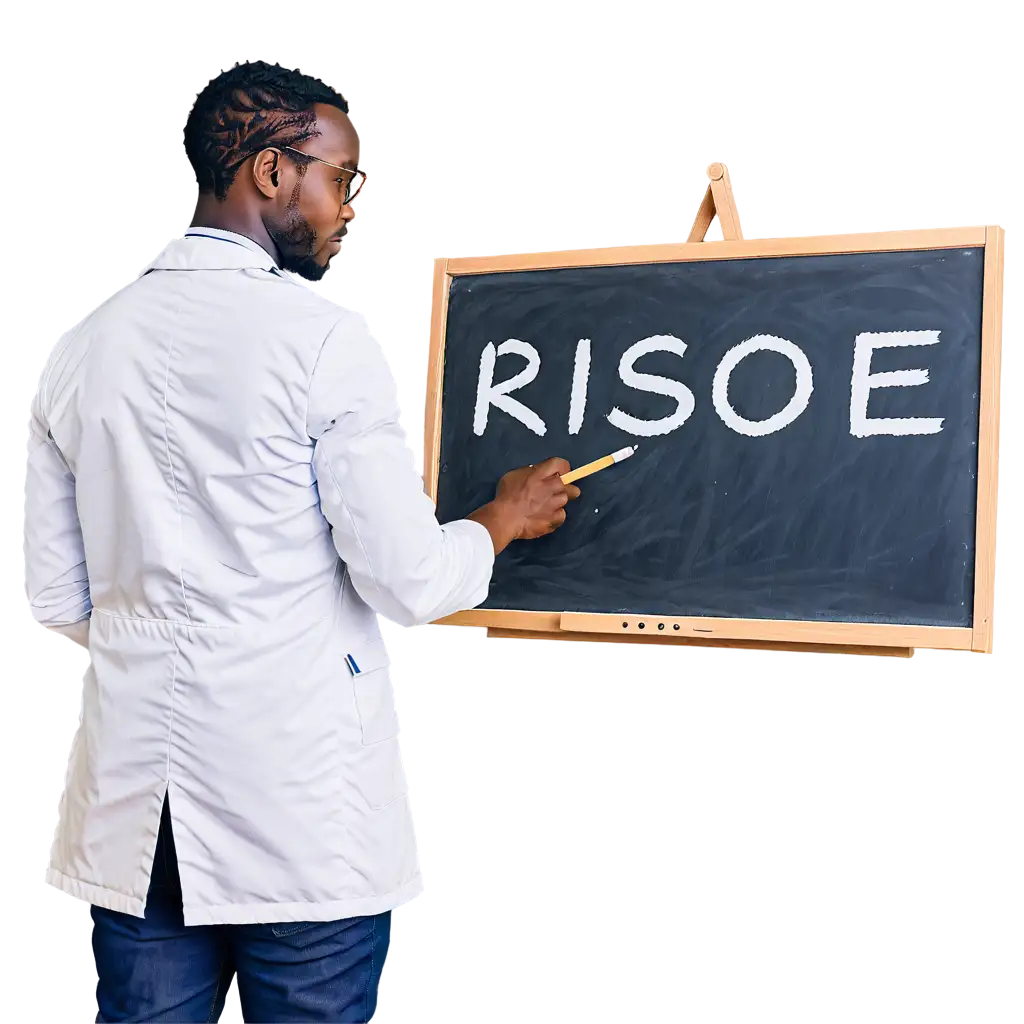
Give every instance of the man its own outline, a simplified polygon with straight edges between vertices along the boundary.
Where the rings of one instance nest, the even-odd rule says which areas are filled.
[[[61,339],[43,372],[32,413],[25,535],[28,595],[37,620],[87,646],[91,657],[47,881],[92,904],[100,1020],[216,1020],[235,975],[245,1020],[366,1021],[372,1016],[389,937],[390,911],[421,889],[386,656],[375,613],[405,625],[427,622],[484,600],[495,555],[515,539],[538,537],[558,527],[578,489],[561,485],[562,459],[515,471],[501,479],[495,500],[462,522],[438,525],[399,425],[394,380],[362,317],[322,299],[285,272],[316,281],[326,272],[353,220],[352,201],[361,186],[359,143],[342,96],[309,76],[259,62],[239,65],[213,80],[199,95],[185,127],[185,147],[200,188],[192,226],[142,273]]]

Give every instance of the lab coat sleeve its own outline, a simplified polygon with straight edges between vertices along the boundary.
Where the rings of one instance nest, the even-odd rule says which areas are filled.
[[[75,477],[49,432],[44,411],[46,374],[33,402],[30,420],[25,498],[24,549],[26,571],[26,591],[33,616],[38,622],[86,647],[92,608],[83,539],[77,510]]]
[[[482,603],[488,592],[494,560],[493,542],[486,528],[472,520],[439,525],[399,420],[396,385],[384,356],[361,316],[347,312],[326,338],[310,383],[307,430],[314,443],[313,464],[323,513],[331,526],[334,544],[359,595],[376,611],[404,626],[428,622]]]

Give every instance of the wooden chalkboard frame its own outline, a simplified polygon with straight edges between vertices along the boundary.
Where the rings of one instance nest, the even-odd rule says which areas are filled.
[[[915,647],[992,652],[993,642],[993,612],[996,524],[1004,229],[990,226],[772,239],[706,241],[435,260],[425,423],[424,481],[428,495],[437,503],[446,325],[449,289],[453,278],[465,275],[561,268],[910,250],[984,247],[974,609],[972,627],[945,627],[852,622],[620,615],[480,609],[458,613],[439,621],[443,624],[486,627],[490,636],[623,641],[909,655]]]

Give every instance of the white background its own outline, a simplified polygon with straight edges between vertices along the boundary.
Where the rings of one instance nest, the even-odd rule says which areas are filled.
[[[850,667],[836,659],[722,658],[686,651],[520,651],[470,635],[402,633],[392,642],[402,730],[431,893],[409,909],[1021,909],[1024,905],[1024,692],[1017,667]],[[188,213],[188,176],[173,145],[184,103],[206,73],[237,52],[402,52],[388,39],[414,39],[420,52],[474,52],[501,37],[508,46],[615,46],[615,52],[677,52],[679,38],[697,39],[702,53],[736,37],[708,11],[676,12],[698,27],[635,18],[589,45],[571,22],[475,22],[461,14],[462,38],[439,12],[393,12],[374,23],[369,12],[93,12],[53,11],[0,13],[0,94],[6,98],[0,192],[4,202],[0,400],[3,548],[0,552],[0,629],[5,709],[0,760],[4,781],[0,882],[9,901],[35,904],[65,750],[78,709],[81,666],[32,624],[24,607],[19,549],[24,422],[40,361],[56,336],[126,280]],[[421,398],[422,292],[348,294],[344,300],[370,312],[394,363],[411,416]],[[834,42],[881,41],[897,52],[921,38],[906,19],[880,31],[878,11],[869,23],[833,22]],[[978,48],[981,29],[1014,52],[1020,33],[1000,32],[974,12],[949,12],[964,18],[963,46]],[[777,28],[772,37],[784,49],[798,37]]]

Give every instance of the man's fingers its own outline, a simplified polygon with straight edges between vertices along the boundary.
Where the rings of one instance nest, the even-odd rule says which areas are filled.
[[[571,468],[570,464],[563,458],[550,458],[537,465],[537,470],[545,476],[560,476],[569,472]]]
[[[581,494],[580,488],[574,484],[566,485],[566,491],[569,500],[575,500],[579,498]]]

